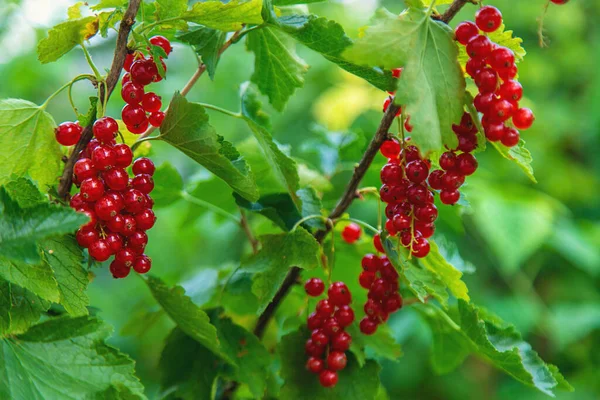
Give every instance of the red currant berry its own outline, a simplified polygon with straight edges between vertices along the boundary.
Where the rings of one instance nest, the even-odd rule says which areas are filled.
[[[502,123],[498,123],[500,124],[492,124],[485,126],[485,132],[486,138],[492,142],[496,142],[500,140],[504,135],[506,130],[506,126]]]
[[[466,153],[469,153],[473,151],[477,148],[477,144],[478,144],[476,135],[472,134],[467,134],[469,135],[462,135],[458,137],[458,140],[459,144],[457,148],[457,149]]]
[[[118,213],[118,207],[115,201],[112,197],[108,196],[104,196],[95,203],[94,208],[96,215],[102,220],[106,221],[111,219],[115,217]]]
[[[495,122],[503,122],[511,118],[514,113],[515,109],[512,103],[506,100],[495,100],[492,104],[488,112],[489,119]]]
[[[76,177],[79,182],[82,182],[83,180],[97,176],[97,172],[91,159],[87,158],[82,158],[75,162],[73,169],[74,176]]]
[[[533,112],[528,108],[519,108],[514,112],[512,121],[516,128],[523,130],[529,129],[532,125],[535,119]]]
[[[407,197],[409,202],[414,205],[424,205],[428,202],[429,194],[428,188],[422,185],[412,185],[407,192]]]
[[[367,316],[372,317],[376,317],[379,315],[380,311],[380,307],[378,302],[373,299],[369,298],[366,302],[363,308],[364,311]],[[370,293],[374,296],[380,297],[379,296],[379,295],[374,292],[376,291],[371,290]]]
[[[316,345],[320,347],[326,346],[327,345],[329,341],[329,337],[328,336],[323,329],[317,329],[312,332],[311,337],[312,342]]]
[[[497,70],[497,72],[500,77],[503,81],[508,81],[513,79],[516,77],[518,70],[516,66],[517,65],[512,65],[512,66],[508,68],[504,68]]]
[[[443,170],[434,170],[430,175],[428,179],[429,184],[431,188],[435,190],[439,190],[442,189],[443,183],[442,185],[442,180],[445,173]]]
[[[96,169],[100,171],[107,170],[114,167],[116,163],[116,154],[112,146],[106,145],[100,145],[93,150],[92,155],[92,160]]]
[[[62,122],[55,130],[55,136],[58,143],[64,146],[70,146],[74,145],[78,142],[81,137],[82,129],[78,122]]]
[[[464,176],[458,173],[454,172],[447,172],[444,176],[442,180],[443,190],[449,191],[457,189],[464,184],[465,178]]]
[[[133,158],[133,154],[130,147],[126,144],[116,144],[113,148],[115,152],[116,156],[115,166],[119,167],[124,168],[128,167],[131,163]]]
[[[99,239],[94,242],[89,246],[88,250],[91,257],[96,260],[102,262],[107,260],[112,254],[112,252],[108,243],[105,239]]]
[[[111,189],[117,191],[122,191],[126,189],[129,183],[129,177],[126,171],[122,168],[112,168],[102,174],[105,184]]]
[[[148,237],[146,233],[142,231],[137,231],[127,237],[127,245],[132,249],[138,253],[142,253],[148,241]]]
[[[154,187],[154,183],[152,178],[150,175],[142,174],[143,175],[138,175],[133,178],[131,182],[132,187],[142,192],[143,193],[148,194],[152,191]]]
[[[78,210],[85,206],[86,204],[80,193],[76,193],[76,194],[72,196],[69,203],[70,207],[76,210]]]
[[[335,371],[325,370],[320,373],[319,378],[320,385],[326,388],[332,388],[336,386],[338,381],[338,375]]]
[[[158,111],[150,114],[148,121],[152,126],[156,127],[160,127],[165,117],[165,113],[161,112],[162,111]]]
[[[142,100],[143,100],[144,96],[144,87],[138,83],[130,82],[122,86],[121,93],[122,98],[128,105],[139,105]]]
[[[353,311],[351,307],[347,305],[341,307],[334,313],[334,317],[342,328],[346,327],[352,324],[354,320],[355,316]]]
[[[144,274],[148,272],[151,268],[151,260],[148,256],[144,255],[141,255],[135,259],[133,266],[134,271],[140,274]]]
[[[477,169],[478,163],[475,157],[471,154],[467,153],[464,153],[458,156],[458,171],[461,175],[468,176],[472,175]]]
[[[449,205],[453,205],[457,203],[460,197],[460,192],[457,190],[442,190],[440,193],[440,199],[443,204]]]
[[[413,240],[413,236],[410,231],[411,230],[406,230],[401,233],[400,238],[402,245],[406,247],[409,247]]]
[[[330,352],[327,358],[327,365],[329,369],[336,371],[341,370],[345,368],[347,363],[347,359],[345,353],[336,351],[331,351],[333,352]]]
[[[104,184],[100,179],[96,178],[89,178],[81,182],[80,191],[81,195],[86,202],[95,202],[103,196],[104,192]]]
[[[131,75],[128,71],[128,73],[125,73],[121,81],[122,86],[123,86],[128,83],[131,82]]]
[[[467,61],[466,66],[466,71],[469,76],[473,77],[487,65],[486,59],[482,57],[474,57],[476,58],[471,58]]]
[[[304,286],[306,292],[309,296],[316,297],[320,296],[324,292],[325,286],[322,280],[318,278],[312,278],[308,280],[307,280]]]
[[[142,211],[134,216],[138,229],[145,231],[149,230],[154,226],[156,219],[154,212],[151,209],[147,208]]]
[[[146,200],[143,193],[141,191],[134,189],[130,189],[123,194],[124,205],[127,211],[134,214],[140,212],[146,208]]]
[[[393,78],[399,79],[401,76],[403,69],[404,68],[396,68],[391,70]]]
[[[130,272],[130,267],[128,267],[120,263],[116,260],[113,260],[110,265],[109,270],[115,279],[120,279],[124,278],[128,276]]]
[[[323,318],[327,318],[331,316],[334,311],[334,306],[330,302],[330,301],[326,299],[322,299],[317,303],[316,307],[316,311],[319,316]]]
[[[116,134],[118,131],[118,126],[117,121],[110,117],[102,117],[94,122],[93,127],[93,133],[95,138],[102,143],[112,143]]]
[[[142,101],[142,106],[146,112],[153,113],[161,110],[162,104],[161,98],[156,93],[151,92],[144,94]]]
[[[324,320],[324,319],[315,312],[314,312],[309,315],[309,316],[307,320],[307,326],[311,331],[322,327]]]
[[[392,159],[397,158],[400,153],[401,149],[400,145],[396,140],[392,139],[384,141],[380,148],[380,152],[384,157]]]
[[[135,219],[133,216],[129,215],[124,215],[123,218],[123,223],[124,223],[123,227],[120,232],[123,235],[127,237],[135,233],[137,228],[136,224]]]
[[[402,167],[397,164],[388,164],[383,167],[381,171],[380,176],[382,183],[392,186],[392,185],[396,185],[401,183],[403,178],[403,174]]]
[[[470,39],[466,47],[466,51],[471,58],[480,57],[487,57],[491,53],[492,49],[492,43],[488,37],[482,35],[478,35]]]
[[[357,241],[360,237],[362,232],[361,228],[358,224],[352,223],[351,223],[344,228],[341,234],[342,237],[344,241],[350,244],[352,244]]]
[[[402,307],[403,303],[402,298],[399,293],[395,293],[385,300],[384,304],[384,308],[385,312],[389,313],[393,313],[397,311]]]
[[[392,221],[393,225],[395,231],[401,231],[410,227],[412,223],[412,219],[410,216],[403,214],[397,214],[393,217]]]
[[[491,6],[484,6],[477,11],[475,20],[478,28],[485,32],[493,32],[497,30],[502,24],[502,15],[500,11],[495,7]]]
[[[409,146],[404,149],[403,154],[406,159],[407,163],[412,161],[419,160],[421,159],[419,151],[417,147],[415,146]]]
[[[455,153],[453,152],[444,152],[440,157],[439,162],[440,166],[443,170],[450,171],[454,170],[456,168],[457,164],[457,157]]]
[[[135,61],[135,54],[133,53],[127,53],[124,62],[123,69],[127,72],[129,72],[131,68],[132,63]]]
[[[157,35],[149,39],[150,43],[153,45],[161,47],[165,52],[168,56],[172,51],[172,47],[168,39],[163,36]]]
[[[140,134],[144,133],[148,129],[149,123],[148,119],[143,120],[140,124],[134,125],[128,125],[126,126],[128,131],[134,134]]]
[[[98,232],[94,229],[84,228],[80,228],[76,233],[76,239],[79,245],[84,248],[88,248],[92,243],[96,242],[99,238]]]
[[[135,160],[132,167],[132,171],[135,175],[146,174],[151,176],[154,174],[155,168],[154,163],[148,158],[143,157]]]
[[[427,256],[429,254],[430,250],[430,245],[427,239],[423,237],[417,237],[413,242],[411,247],[412,253],[413,256],[417,258],[423,258]]]
[[[491,93],[495,92],[498,84],[498,76],[496,72],[490,68],[484,68],[477,73],[474,78],[475,83],[479,89],[480,93]]]
[[[513,128],[507,128],[505,133],[501,140],[502,144],[507,147],[513,147],[517,145],[519,143],[520,137],[519,131]]]
[[[474,105],[477,110],[478,111],[484,114],[486,114],[493,101],[495,100],[495,97],[493,93],[480,93],[475,96],[474,101]]]
[[[438,210],[434,204],[427,204],[420,207],[415,207],[415,216],[418,220],[423,222],[430,223],[436,220],[438,216]],[[404,228],[406,229],[410,227]]]
[[[157,68],[153,60],[138,60],[132,63],[130,74],[132,82],[145,86],[153,82],[154,78],[158,73]]]
[[[350,304],[352,299],[351,294],[348,288],[345,283],[341,282],[335,282],[330,285],[328,290],[328,294],[329,300],[332,304],[339,307]]]
[[[406,175],[409,181],[416,183],[420,183],[424,182],[427,178],[429,174],[429,166],[423,161],[419,160],[415,160],[408,163],[406,167]]]
[[[383,253],[385,252],[382,243],[380,234],[376,234],[373,239],[373,243],[375,248],[378,252]]]
[[[125,222],[124,216],[120,214],[117,214],[116,216],[106,222],[107,227],[113,232],[117,233],[121,233],[122,232],[124,228]]]
[[[559,5],[563,5],[567,3],[568,3],[569,0],[549,0],[553,3]]]
[[[359,327],[361,332],[366,335],[371,335],[375,333],[379,324],[375,321],[374,321],[368,317],[365,316],[360,322]]]
[[[123,240],[121,236],[117,233],[110,233],[108,234],[107,234],[105,239],[109,246],[111,250],[111,253],[114,254],[123,248]]]
[[[395,236],[397,233],[398,232],[393,223],[393,220],[387,220],[385,224],[385,229],[389,234],[391,236]]]
[[[512,80],[506,82],[501,85],[498,91],[500,98],[510,101],[512,103],[517,102],[521,100],[523,96],[523,87],[519,82]]]
[[[467,44],[471,39],[479,34],[479,30],[477,26],[473,23],[469,21],[466,21],[461,23],[456,27],[455,32],[455,36],[457,41],[463,45],[467,45]]]
[[[324,369],[325,365],[323,361],[319,358],[315,357],[310,357],[307,361],[306,365],[306,369],[312,373],[317,374],[321,373]]]
[[[433,223],[426,223],[419,221],[418,220],[415,224],[415,236],[418,232],[422,237],[426,238],[430,238],[435,232],[435,224]]]
[[[351,335],[344,331],[342,331],[332,338],[330,343],[332,350],[339,351],[343,352],[349,349],[352,342],[352,338]]]
[[[124,247],[115,254],[115,260],[120,263],[128,267],[134,266],[133,265],[137,257],[135,252],[131,249],[127,247]]]
[[[122,210],[124,207],[123,197],[122,197],[121,193],[113,190],[110,190],[106,192],[106,196],[110,197],[114,200],[118,210]]]
[[[335,335],[342,330],[342,328],[338,321],[334,318],[329,318],[324,321],[323,326],[322,328],[325,333],[326,334],[331,337]]]
[[[380,258],[373,254],[367,254],[362,258],[361,263],[362,268],[366,271],[374,272],[378,271],[381,265],[381,263]]]
[[[367,271],[360,272],[359,279],[360,286],[366,289],[370,289],[375,279],[375,273]]]
[[[325,347],[323,346],[319,346],[314,343],[313,343],[312,339],[310,339],[306,342],[305,346],[305,350],[308,355],[315,357],[320,357],[323,353],[325,351]]]
[[[135,126],[142,123],[147,120],[146,114],[143,108],[137,105],[126,104],[122,110],[122,118],[124,123],[128,126]]]

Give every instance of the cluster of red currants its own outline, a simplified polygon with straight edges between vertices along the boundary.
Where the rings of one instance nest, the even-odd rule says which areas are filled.
[[[368,299],[364,306],[365,317],[360,322],[359,326],[362,333],[370,336],[376,332],[378,325],[385,323],[388,319],[389,315],[399,310],[402,306],[403,302],[399,291],[398,273],[387,257],[386,255],[378,256],[374,254],[368,254],[363,257],[361,264],[363,270],[359,277],[359,282],[362,287],[368,290]]]
[[[328,298],[319,300],[316,306],[316,311],[310,314],[306,323],[311,332],[311,338],[306,341],[305,350],[309,357],[305,367],[311,372],[319,375],[320,384],[324,387],[334,387],[338,381],[338,371],[344,369],[347,363],[346,352],[350,347],[352,340],[351,335],[345,331],[345,328],[353,323],[355,317],[354,312],[350,305],[352,298],[351,293],[344,282],[333,282],[328,289]],[[317,278],[310,278],[305,284],[305,290],[309,296],[317,297],[323,294],[325,286],[322,280]]]
[[[492,6],[486,6],[479,9],[476,14],[475,23],[467,21],[458,25],[455,31],[456,41],[466,46],[466,50],[470,58],[466,65],[466,71],[473,79],[479,90],[474,100],[474,107],[483,114],[482,123],[487,139],[493,142],[500,141],[504,146],[511,147],[516,146],[520,139],[520,132],[516,129],[527,130],[534,123],[534,114],[529,108],[520,108],[519,103],[523,96],[523,88],[519,82],[515,80],[518,71],[515,61],[515,55],[510,49],[493,43],[485,33],[491,33],[499,29],[502,24],[502,15],[498,9]],[[506,124],[512,118],[513,127]]]
[[[143,88],[151,83],[160,81],[162,78],[158,71],[154,58],[144,58],[143,53],[137,51],[127,55],[124,65],[124,69],[128,72],[122,77],[122,86],[121,95],[126,104],[122,110],[122,119],[128,130],[135,134],[140,134],[145,132],[150,124],[156,127],[160,126],[165,116],[164,112],[160,111],[162,104],[160,97],[152,92],[145,93]],[[173,50],[170,43],[164,36],[155,36],[150,39],[150,43],[163,49],[167,55]],[[166,73],[166,66],[162,58],[161,61],[164,70]]]

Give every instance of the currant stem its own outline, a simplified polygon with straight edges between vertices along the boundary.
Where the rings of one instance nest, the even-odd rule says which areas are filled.
[[[80,43],[81,47],[85,56],[87,62],[90,67],[94,73],[95,76],[98,81],[102,81],[102,76],[96,66],[92,59],[90,54],[86,47],[83,43]]]
[[[199,104],[205,108],[216,111],[229,116],[236,118],[242,118],[242,115],[239,113],[235,113],[231,111],[211,104],[205,103],[197,103]]]
[[[376,234],[380,233],[380,230],[379,230],[367,223],[363,221],[357,219],[349,218],[341,218],[335,220],[335,223],[342,222],[344,221],[356,223],[370,230],[371,231]]]
[[[321,215],[310,215],[301,219],[297,222],[295,224],[290,231],[291,232],[295,231],[299,226],[303,224],[303,223],[313,219],[320,219],[326,223],[330,220],[326,217]]]

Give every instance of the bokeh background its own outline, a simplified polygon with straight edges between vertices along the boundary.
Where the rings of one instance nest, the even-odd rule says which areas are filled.
[[[441,207],[436,239],[458,244],[472,300],[515,325],[546,361],[556,364],[577,391],[557,394],[557,399],[600,399],[600,119],[600,3],[596,0],[573,0],[565,6],[551,6],[544,22],[549,48],[540,48],[536,30],[546,0],[498,0],[484,2],[501,8],[508,28],[522,38],[528,54],[519,67],[519,78],[525,89],[525,104],[534,110],[538,121],[523,136],[534,158],[533,165],[539,184],[532,184],[517,166],[500,157],[491,146],[479,156],[480,168],[464,189],[471,208]],[[304,87],[297,92],[282,115],[271,110],[274,136],[303,166],[302,179],[323,194],[324,207],[330,208],[337,199],[381,117],[380,106],[386,95],[334,66],[301,45],[297,52],[311,65]],[[158,209],[158,223],[150,233],[148,252],[154,260],[153,272],[170,283],[181,283],[200,305],[225,299],[241,324],[253,325],[253,303],[247,299],[247,281],[230,282],[229,293],[218,294],[225,278],[248,252],[248,243],[237,225],[206,208],[181,200],[170,206]],[[389,320],[396,340],[403,346],[404,356],[396,362],[383,361],[382,379],[391,399],[541,399],[546,396],[517,382],[479,360],[470,357],[458,370],[445,375],[436,375],[428,362],[431,334],[416,312],[407,307]],[[0,96],[28,99],[39,104],[63,83],[89,68],[78,48],[54,64],[42,65],[36,60],[35,45],[50,26],[66,18],[66,9],[74,0],[0,0]],[[116,328],[111,342],[137,360],[137,370],[151,398],[159,397],[157,361],[171,323],[161,314],[142,281],[134,278],[114,282],[105,268],[93,270],[97,274],[89,292],[95,312]],[[188,97],[238,111],[239,86],[251,76],[253,57],[241,42],[228,50],[222,58],[214,82],[204,75]],[[164,143],[153,142],[151,153],[157,164],[169,161],[181,173],[188,191],[198,198],[235,214],[239,212],[226,185]],[[309,11],[339,21],[353,37],[380,5],[398,13],[403,7],[402,0],[334,0],[309,6]],[[167,101],[195,70],[196,60],[191,49],[178,45],[169,60],[168,80],[152,87]],[[255,147],[244,123],[211,112],[211,124],[251,159]],[[107,40],[92,38],[90,49],[96,63],[105,69],[111,63],[115,33]],[[358,276],[360,253],[356,248],[340,247],[336,268],[351,276]],[[377,201],[368,197],[352,206],[350,215],[377,225]],[[66,97],[62,95],[47,108],[58,122],[75,118]],[[277,231],[270,222],[259,216],[248,216],[256,234]],[[292,293],[278,316],[278,326],[285,326],[286,313],[300,303],[301,293]],[[80,82],[75,89],[76,103],[84,110],[93,89]],[[377,186],[380,156],[362,186]],[[122,103],[117,94],[109,102],[109,115],[118,116]],[[451,24],[473,18],[475,6],[467,6]],[[267,344],[274,345],[277,334],[274,326],[267,335]]]

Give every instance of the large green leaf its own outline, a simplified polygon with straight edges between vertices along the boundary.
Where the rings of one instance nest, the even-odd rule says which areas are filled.
[[[201,58],[211,79],[214,79],[216,68],[220,58],[219,52],[225,41],[226,37],[226,33],[222,31],[217,30],[204,27],[198,27],[197,29],[191,30],[180,35],[177,38],[183,42],[187,43],[192,46],[194,50]]]
[[[252,131],[273,171],[275,172],[279,180],[290,195],[298,207],[299,201],[296,193],[299,187],[299,178],[297,168],[295,161],[282,152],[267,129],[267,124],[268,118],[262,109],[256,90],[250,85],[245,85],[242,90],[242,99],[241,110],[242,116]]]
[[[188,21],[197,23],[207,27],[224,31],[235,31],[241,29],[243,24],[261,24],[263,21],[261,14],[263,0],[232,0],[226,3],[219,1],[208,1],[195,3],[190,10],[182,14],[182,18]]]
[[[346,368],[339,372],[339,383],[333,388],[323,388],[318,382],[318,377],[302,367],[306,362],[306,353],[298,350],[303,348],[306,341],[310,336],[310,331],[302,330],[284,336],[279,346],[279,352],[281,359],[281,376],[285,381],[278,399],[285,400],[374,400],[380,386],[379,379],[379,365],[374,361],[370,360],[361,368],[352,353],[347,353],[348,361]]]
[[[38,321],[42,313],[46,311],[50,307],[50,303],[40,298],[29,291],[18,286],[12,284],[7,281],[0,279],[0,337],[7,333],[14,334],[19,334],[24,332],[32,325]]]
[[[282,30],[299,42],[322,55],[328,60],[336,64],[341,68],[367,81],[379,89],[393,91],[397,84],[390,71],[385,71],[369,66],[364,66],[364,59],[356,63],[351,62],[343,56],[343,52],[352,45],[352,41],[346,34],[342,26],[335,21],[313,15],[291,15],[269,21],[276,27]]]
[[[524,171],[527,176],[532,182],[537,183],[531,163],[533,162],[533,158],[529,150],[525,148],[525,141],[521,139],[519,143],[515,146],[509,148],[497,142],[492,142],[492,145],[496,148],[500,155],[505,158],[514,162]]]
[[[355,354],[361,366],[365,364],[364,355],[364,351],[366,347],[375,353],[378,357],[385,358],[392,361],[398,360],[402,355],[402,350],[400,344],[397,343],[392,336],[392,332],[388,325],[383,325],[379,326],[375,334],[371,335],[365,335],[361,333],[357,325],[352,325],[347,328],[348,333],[350,333],[352,337],[351,351]]]
[[[10,181],[12,175],[22,176],[29,175],[40,187],[44,188],[55,184],[60,173],[61,164],[60,160],[62,156],[59,146],[54,137],[53,131],[56,125],[51,116],[40,107],[28,101],[17,99],[0,100],[0,149],[0,185]]]
[[[433,361],[438,364],[436,369],[447,372],[447,366],[439,363],[448,363],[455,366],[459,365],[467,354],[471,353],[483,358],[521,382],[534,387],[550,396],[554,396],[554,389],[573,390],[555,366],[545,363],[531,347],[512,326],[503,322],[496,317],[487,314],[473,305],[459,299],[458,306],[451,314],[447,314],[442,310],[429,304],[416,307],[425,317],[434,332],[434,352]]]
[[[40,41],[37,48],[38,58],[42,63],[47,63],[55,61],[70,51],[72,48],[95,35],[98,31],[98,18],[94,16],[91,16],[82,18],[69,20],[61,23],[55,26],[48,31],[48,36]]]
[[[0,398],[10,400],[52,399],[77,400],[96,396],[114,386],[127,388],[134,398],[141,399],[145,398],[142,386],[134,374],[134,362],[126,356],[104,342],[112,329],[94,318],[81,317],[79,318],[57,318],[32,327],[28,332],[23,335],[2,339],[0,345]]]
[[[188,5],[188,0],[155,0],[156,10],[156,16],[159,21],[176,18],[181,16],[187,11]],[[182,21],[174,21],[170,22],[162,23],[160,27],[172,27],[166,24],[170,24],[174,27],[185,29],[187,24]]]
[[[245,161],[231,144],[218,135],[209,123],[209,119],[204,108],[198,104],[189,102],[177,92],[171,102],[166,116],[161,127],[161,133],[159,138],[177,148],[226,182],[241,195],[249,200],[256,200],[259,196],[253,175]]]
[[[436,274],[440,279],[448,288],[453,295],[468,302],[469,300],[468,289],[465,283],[461,280],[463,273],[460,271],[444,258],[434,240],[430,240],[430,244],[431,250],[427,257],[420,259],[419,262],[422,266]]]
[[[162,281],[158,278],[150,276],[145,280],[153,295],[156,300],[169,316],[183,332],[223,359],[231,362],[231,360],[222,350],[217,334],[216,328],[211,324],[208,316],[204,311],[194,304],[190,298],[186,296],[183,288],[179,286],[169,287]]]
[[[155,202],[157,208],[160,207],[165,207],[170,205],[180,199],[183,191],[183,181],[181,176],[175,167],[172,166],[169,162],[165,162],[157,168],[153,176],[155,186],[151,194],[151,195]]]
[[[260,305],[257,313],[261,313],[271,301],[287,274],[290,268],[294,266],[309,270],[318,266],[319,244],[309,232],[300,227],[289,233],[260,236],[262,247],[260,252],[242,264],[243,270],[254,274],[253,279],[252,291],[258,298]]]
[[[0,226],[0,254],[2,258],[20,262],[35,263],[41,261],[37,246],[40,240],[53,236],[74,231],[88,220],[87,216],[76,212],[70,208],[43,203],[26,209],[21,208],[18,203],[11,199],[4,188],[0,188]]]
[[[453,124],[459,121],[463,113],[465,82],[461,68],[457,60],[458,52],[451,29],[444,23],[430,18],[432,10],[423,9],[419,7],[410,7],[408,12],[403,13],[399,16],[384,12],[379,12],[376,24],[368,28],[365,33],[345,54],[350,60],[357,63],[388,68],[404,67],[404,70],[398,84],[396,103],[406,105],[406,112],[411,118],[411,123],[414,127],[411,135],[413,142],[425,153],[442,150],[445,144],[448,148],[456,148],[457,139],[451,128]]]
[[[296,55],[293,42],[288,37],[271,27],[264,27],[248,34],[247,48],[255,53],[255,68],[251,79],[258,87],[262,93],[269,97],[270,102],[277,111],[283,111],[287,102],[297,88],[303,87],[304,81],[304,74],[308,71],[308,67],[303,60]]]

